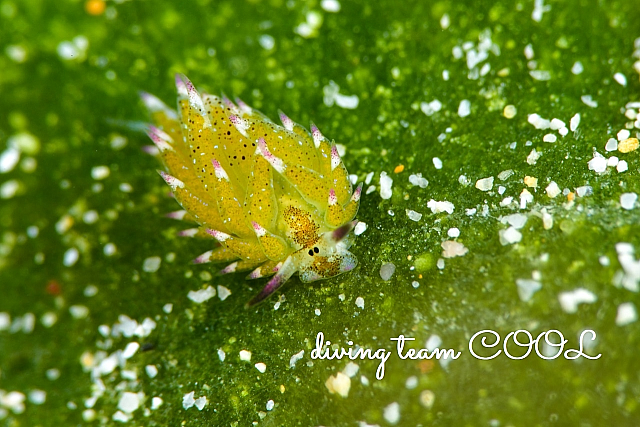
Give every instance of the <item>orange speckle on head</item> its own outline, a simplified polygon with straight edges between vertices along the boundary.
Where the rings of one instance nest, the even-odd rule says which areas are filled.
[[[106,8],[106,4],[104,0],[88,0],[85,4],[85,10],[91,15],[97,16],[103,14]]]
[[[394,173],[398,174],[404,171],[405,166],[401,164],[397,166],[396,166],[394,170]]]

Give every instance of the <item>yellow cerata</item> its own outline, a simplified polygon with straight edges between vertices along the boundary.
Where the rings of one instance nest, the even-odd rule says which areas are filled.
[[[154,125],[149,127],[148,133],[157,148],[167,171],[159,171],[183,210],[170,213],[170,217],[197,223],[200,227],[184,230],[178,234],[185,236],[214,238],[220,245],[197,257],[195,263],[230,262],[220,273],[251,271],[247,278],[252,279],[273,276],[259,293],[247,305],[253,305],[265,299],[297,272],[302,282],[309,282],[334,276],[355,269],[358,259],[348,250],[351,245],[351,231],[355,224],[354,218],[358,210],[362,184],[353,191],[347,172],[334,142],[327,140],[312,123],[310,132],[280,112],[281,126],[239,100],[234,103],[226,98],[199,92],[185,76],[177,74],[178,112],[166,106],[160,99],[143,92],[141,97],[151,114]]]

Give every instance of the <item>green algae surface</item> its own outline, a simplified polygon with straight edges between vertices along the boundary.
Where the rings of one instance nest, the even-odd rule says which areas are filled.
[[[640,11],[631,1],[497,2],[235,1],[80,1],[62,2],[1,0],[0,13],[0,424],[11,426],[88,425],[290,426],[447,425],[635,425],[640,418],[638,288],[640,277],[640,150],[631,150],[639,128]],[[185,73],[200,90],[237,96],[274,119],[280,108],[298,123],[315,122],[325,135],[346,147],[345,165],[365,186],[358,219],[367,226],[351,248],[360,261],[355,272],[307,285],[292,278],[275,297],[250,310],[243,307],[264,283],[244,281],[243,275],[216,276],[219,266],[190,264],[193,258],[211,248],[210,241],[175,237],[186,225],[162,216],[178,208],[156,171],[159,162],[144,153],[146,116],[137,91],[148,91],[174,104],[173,74]],[[331,351],[370,349],[372,359],[320,358],[314,348],[320,331]],[[381,267],[391,262],[396,269],[388,280],[381,278]],[[382,361],[374,355],[388,354],[382,379],[375,378]],[[193,292],[203,291],[214,297],[196,304]],[[436,360],[436,347],[459,357]],[[398,336],[413,338],[398,355]],[[422,357],[406,357],[411,347]]]

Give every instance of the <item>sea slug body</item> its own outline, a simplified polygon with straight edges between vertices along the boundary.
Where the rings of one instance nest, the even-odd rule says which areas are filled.
[[[214,238],[220,245],[197,257],[195,263],[228,262],[221,274],[250,270],[247,280],[272,276],[261,292],[247,304],[252,305],[264,300],[297,272],[302,282],[309,282],[334,276],[355,269],[357,258],[348,250],[352,242],[351,230],[355,225],[362,185],[353,190],[345,167],[333,142],[326,139],[312,123],[310,132],[280,112],[281,127],[238,99],[235,103],[226,98],[198,92],[185,76],[177,74],[178,111],[172,110],[152,94],[142,93],[141,97],[151,114],[154,125],[149,127],[148,134],[156,146],[167,172],[159,171],[183,210],[171,213],[168,217],[197,223],[199,227],[180,231],[180,236]]]

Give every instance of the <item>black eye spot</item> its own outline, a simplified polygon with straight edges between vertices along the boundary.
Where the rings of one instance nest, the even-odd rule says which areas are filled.
[[[314,247],[313,250],[316,254],[320,252],[319,251],[318,247]]]
[[[314,255],[314,251],[310,249],[309,252],[308,252],[310,256],[313,256]]]

